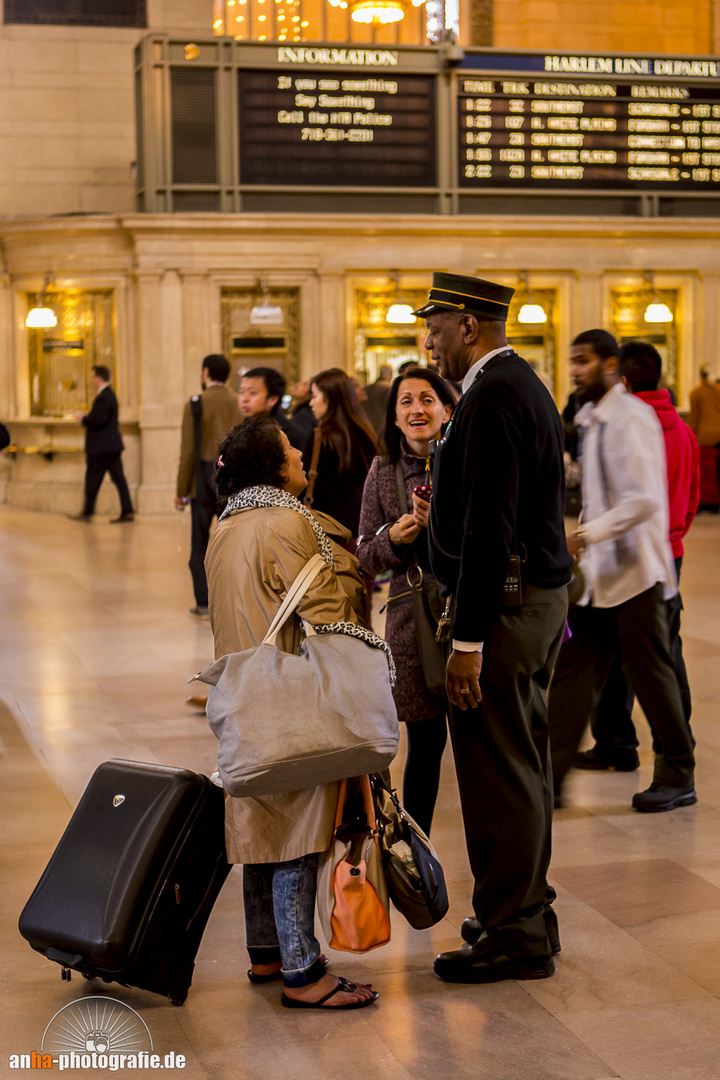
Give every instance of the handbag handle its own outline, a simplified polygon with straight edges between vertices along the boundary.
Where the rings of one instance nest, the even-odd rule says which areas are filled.
[[[310,585],[320,570],[325,564],[323,557],[318,553],[308,561],[292,583],[261,644],[275,645],[276,638],[279,631],[301,601]]]
[[[318,472],[318,466],[321,447],[322,433],[319,424],[313,429],[313,446],[310,464],[307,476],[309,482],[303,500],[304,505],[309,509],[312,507],[314,499],[314,490]]]
[[[373,835],[377,835],[378,831],[373,795],[369,776],[364,775],[359,777],[364,803],[364,807],[368,826]],[[339,786],[337,806],[333,828],[333,836],[341,825],[347,794],[347,779],[342,779]]]

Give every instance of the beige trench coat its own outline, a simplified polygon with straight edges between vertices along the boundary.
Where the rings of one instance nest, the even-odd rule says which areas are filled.
[[[209,590],[209,606],[216,658],[260,644],[290,585],[307,561],[318,552],[317,536],[301,514],[281,506],[240,511],[220,523],[210,540],[205,561]],[[253,798],[226,798],[226,843],[229,862],[242,863],[286,862],[329,847],[337,799],[337,783],[297,792]],[[297,611],[312,624],[358,620],[333,568],[326,566],[318,573]],[[296,651],[303,637],[297,617],[284,624],[276,644],[285,651]],[[360,578],[356,560],[342,551],[342,579]]]

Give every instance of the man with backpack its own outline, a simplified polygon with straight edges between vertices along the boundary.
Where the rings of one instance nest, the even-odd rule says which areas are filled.
[[[236,396],[225,386],[231,370],[229,361],[220,354],[209,354],[202,362],[202,394],[193,396],[186,404],[183,415],[180,458],[176,489],[175,508],[182,511],[189,502],[191,510],[191,551],[189,563],[195,598],[195,606],[188,613],[195,618],[208,618],[208,590],[204,562],[213,517],[217,515],[217,496],[212,478],[219,445],[229,430],[243,420]]]

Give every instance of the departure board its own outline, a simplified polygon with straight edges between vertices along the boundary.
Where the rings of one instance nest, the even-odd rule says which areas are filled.
[[[703,83],[639,82],[635,83],[596,79],[544,77],[489,77],[479,74],[459,75],[457,84],[458,184],[463,189],[489,187],[540,189],[570,188],[717,191],[720,180],[720,79]]]
[[[383,71],[293,71],[243,69],[238,71],[240,184],[383,187],[434,187],[436,183],[435,148],[435,75],[387,74]]]

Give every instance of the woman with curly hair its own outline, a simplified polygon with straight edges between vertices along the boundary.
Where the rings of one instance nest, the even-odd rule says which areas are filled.
[[[210,614],[216,658],[259,645],[294,580],[310,559],[319,552],[325,562],[298,606],[295,618],[287,621],[277,635],[277,648],[296,653],[301,641],[301,618],[319,629],[333,623],[333,631],[362,636],[372,645],[386,646],[367,631],[358,629],[358,619],[336,573],[332,544],[314,517],[296,498],[307,486],[301,456],[272,418],[263,413],[232,429],[220,447],[216,473],[218,494],[228,502],[209,544],[206,559]],[[229,861],[244,864],[243,881],[247,947],[251,963],[248,975],[253,984],[283,979],[282,1005],[293,1008],[358,1009],[371,1004],[379,996],[368,987],[328,974],[313,927],[318,855],[330,846],[338,794],[337,782],[299,791],[254,797],[226,798],[226,842]]]

